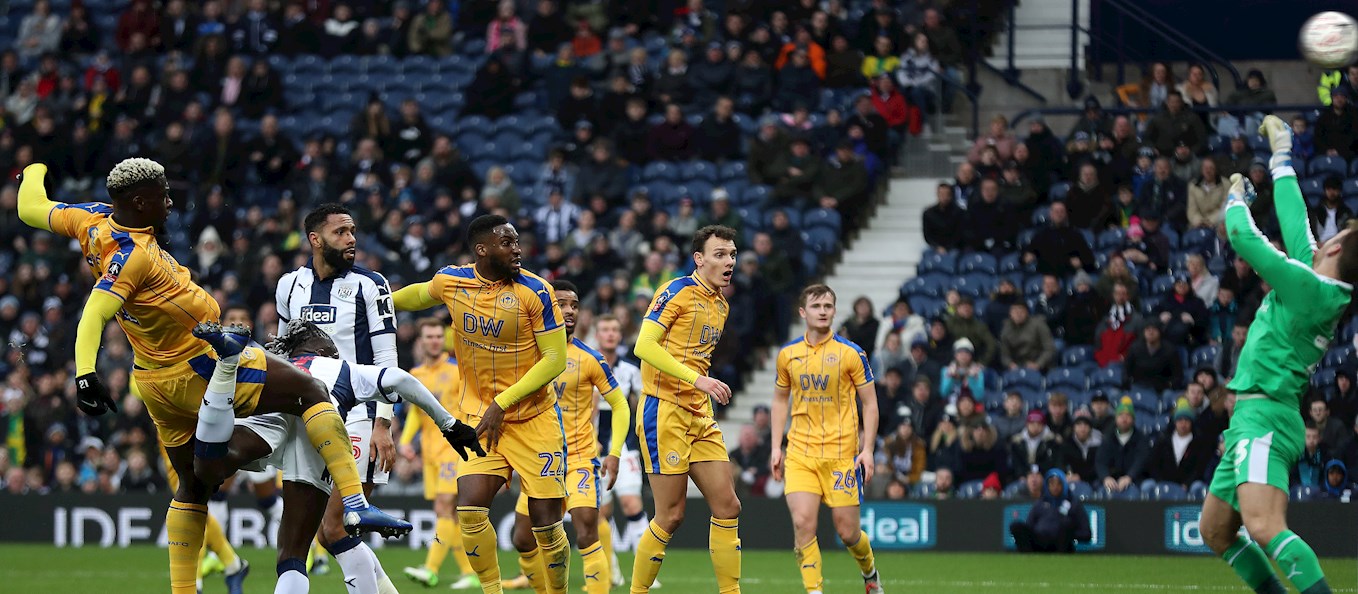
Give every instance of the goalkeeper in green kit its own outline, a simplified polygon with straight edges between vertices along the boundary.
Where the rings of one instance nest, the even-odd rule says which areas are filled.
[[[1199,522],[1203,538],[1256,593],[1286,593],[1265,554],[1273,558],[1295,587],[1304,594],[1331,593],[1313,549],[1285,525],[1290,471],[1303,451],[1304,425],[1298,409],[1311,375],[1331,342],[1337,322],[1351,301],[1352,283],[1358,280],[1358,233],[1345,229],[1318,248],[1310,228],[1307,212],[1291,161],[1292,132],[1284,122],[1270,114],[1259,130],[1269,139],[1273,153],[1269,166],[1275,183],[1275,205],[1287,254],[1278,251],[1255,226],[1248,207],[1254,196],[1253,187],[1239,175],[1233,175],[1224,218],[1231,245],[1272,288],[1258,310],[1228,389],[1236,394],[1235,409],[1224,437],[1224,454],[1212,480]],[[1242,522],[1251,538],[1238,535]]]

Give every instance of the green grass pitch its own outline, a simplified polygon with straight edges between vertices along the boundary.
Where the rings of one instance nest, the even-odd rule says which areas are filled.
[[[935,553],[883,553],[876,556],[887,592],[972,593],[976,592],[1031,593],[1082,592],[1248,592],[1223,562],[1211,557],[1148,557],[1096,555],[1054,556]],[[158,592],[168,590],[167,554],[164,549],[142,546],[123,549],[74,549],[32,545],[0,545],[0,592]],[[764,594],[801,594],[800,578],[790,551],[744,551],[742,585],[745,592]],[[715,592],[715,585],[707,553],[697,550],[669,550],[661,575],[661,593]],[[826,593],[861,593],[862,583],[852,559],[843,550],[825,549]],[[378,553],[384,565],[403,594],[427,591],[401,575],[401,568],[422,562],[424,552],[389,546]],[[245,589],[251,593],[271,593],[274,582],[274,553],[266,549],[241,549],[253,567]],[[1335,592],[1355,592],[1358,566],[1353,559],[1324,559],[1322,563]],[[337,566],[328,575],[313,577],[311,591],[323,594],[345,592]],[[572,558],[572,592],[582,592],[579,556]],[[431,591],[445,591],[457,568],[450,559],[443,569],[443,582]],[[518,574],[514,555],[501,553],[501,570],[508,575]],[[205,593],[225,592],[220,575],[207,578]],[[624,572],[630,576],[631,554],[623,554]]]

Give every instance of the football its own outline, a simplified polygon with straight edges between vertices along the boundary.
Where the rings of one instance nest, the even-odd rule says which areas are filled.
[[[1358,54],[1358,21],[1344,13],[1329,11],[1315,14],[1303,24],[1299,38],[1299,44],[1303,57],[1309,62],[1319,67],[1328,69],[1341,68],[1352,63]]]

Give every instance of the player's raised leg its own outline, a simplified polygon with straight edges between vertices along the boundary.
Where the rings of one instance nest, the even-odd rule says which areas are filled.
[[[243,583],[249,572],[249,564],[239,556],[228,540],[220,523],[216,518],[209,514],[206,522],[203,552],[213,552],[220,563],[220,570],[224,573],[229,594],[240,594],[243,590]],[[178,490],[179,476],[170,462],[167,452],[161,447],[162,458],[165,462],[167,483],[171,490]],[[200,567],[200,579],[197,587],[201,588],[202,571]],[[130,387],[135,394],[135,381]]]
[[[1215,494],[1209,493],[1205,500],[1199,523],[1202,536],[1206,544],[1227,562],[1244,583],[1258,594],[1284,594],[1286,590],[1261,547],[1248,537],[1237,534],[1242,524],[1241,515]],[[1234,465],[1224,457],[1217,471],[1218,475],[1234,475]]]

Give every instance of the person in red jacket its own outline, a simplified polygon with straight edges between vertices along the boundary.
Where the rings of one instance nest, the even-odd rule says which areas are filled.
[[[922,128],[922,120],[919,108],[908,103],[905,97],[896,87],[890,76],[884,74],[877,77],[872,81],[871,98],[875,109],[888,124],[892,155],[896,153],[906,134],[918,135]]]

